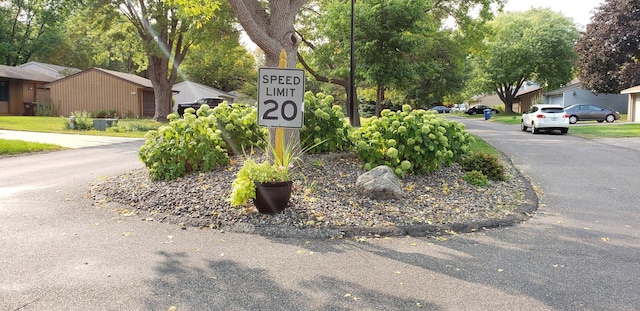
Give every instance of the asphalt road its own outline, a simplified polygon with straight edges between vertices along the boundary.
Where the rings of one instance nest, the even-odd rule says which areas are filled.
[[[174,225],[153,223],[93,205],[87,194],[88,184],[105,176],[114,176],[142,166],[135,153],[141,141],[127,141],[94,147],[14,157],[0,158],[0,310],[169,310],[173,305],[179,310],[633,310],[640,309],[640,209],[639,204],[640,144],[639,140],[591,141],[564,135],[533,135],[519,131],[518,127],[477,120],[464,120],[471,132],[480,136],[510,157],[541,193],[539,211],[528,221],[517,226],[467,234],[456,234],[444,239],[410,237],[369,239],[365,241],[281,239],[197,229],[181,230]]]

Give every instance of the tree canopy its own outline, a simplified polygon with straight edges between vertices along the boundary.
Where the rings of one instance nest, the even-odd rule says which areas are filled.
[[[178,68],[192,45],[203,40],[206,32],[202,31],[214,18],[214,12],[218,9],[220,2],[212,0],[207,1],[189,0],[156,1],[142,0],[134,1],[122,0],[114,0],[109,4],[112,8],[121,12],[133,26],[142,43],[148,62],[148,77],[154,87],[155,101],[155,113],[153,118],[158,121],[165,121],[172,108],[172,88],[178,77]]]
[[[577,57],[573,47],[578,37],[578,32],[572,20],[560,14],[547,9],[534,8],[524,12],[506,13],[499,14],[496,19],[488,23],[490,33],[485,38],[482,48],[476,51],[470,60],[473,68],[471,87],[478,93],[492,93],[497,92],[500,98],[505,104],[505,112],[513,112],[512,106],[515,96],[525,81],[532,80],[536,82],[544,88],[551,89],[559,87],[572,79],[573,73],[573,65]]]
[[[22,64],[35,59],[42,60],[48,59],[51,55],[56,53],[56,47],[62,43],[64,38],[61,34],[61,26],[75,2],[62,0],[2,0],[0,4],[0,62],[6,65],[13,66]]]
[[[618,93],[622,90],[640,84],[640,2],[631,0],[606,0],[603,5],[596,9],[591,21],[587,26],[585,34],[578,40],[575,48],[578,55],[577,69],[579,78],[583,87],[597,93]]]
[[[438,1],[421,0],[417,1],[390,1],[366,0],[355,2],[355,46],[356,80],[359,88],[370,86],[376,87],[378,111],[387,91],[392,89],[394,94],[405,93],[401,100],[416,107],[426,107],[435,102],[441,102],[444,97],[460,91],[463,84],[464,61],[470,50],[481,38],[482,24],[492,17],[492,5],[501,6],[503,1],[492,0]],[[349,1],[327,0],[318,3],[302,12],[303,20],[297,29],[304,43],[299,60],[316,80],[339,85],[348,90],[349,77],[350,25],[350,5]],[[455,28],[444,26],[452,24],[451,20],[455,21]]]

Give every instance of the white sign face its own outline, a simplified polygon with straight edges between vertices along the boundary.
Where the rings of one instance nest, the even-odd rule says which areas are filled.
[[[258,84],[258,126],[296,128],[301,128],[303,124],[304,96],[305,75],[304,70],[300,69],[274,68],[259,68]]]

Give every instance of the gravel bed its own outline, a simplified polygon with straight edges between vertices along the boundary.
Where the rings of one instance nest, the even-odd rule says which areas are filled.
[[[234,158],[230,167],[222,168],[206,173],[193,174],[173,181],[150,181],[146,169],[135,170],[115,177],[105,177],[91,185],[90,190],[95,205],[110,208],[121,215],[140,218],[144,221],[171,222],[184,227],[203,227],[225,231],[252,233],[278,237],[331,238],[373,235],[403,235],[420,236],[459,232],[468,232],[488,227],[511,225],[525,220],[537,207],[537,198],[529,183],[511,164],[507,159],[501,159],[509,179],[504,182],[491,182],[488,187],[473,186],[462,179],[463,172],[457,164],[447,167],[427,176],[410,176],[402,180],[404,194],[401,199],[379,201],[360,196],[355,193],[355,183],[359,175],[366,171],[353,153],[334,153],[336,154],[305,155],[301,169],[305,177],[294,180],[294,188],[289,205],[282,213],[274,215],[262,215],[250,204],[240,207],[232,207],[228,200],[232,182],[242,163],[242,158]]]

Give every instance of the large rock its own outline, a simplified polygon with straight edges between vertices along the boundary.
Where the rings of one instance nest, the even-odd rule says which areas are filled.
[[[400,179],[396,176],[391,168],[383,165],[384,166],[379,166],[359,176],[356,183],[356,189],[358,194],[364,195],[374,199],[379,199],[383,200],[400,198],[402,194]]]

